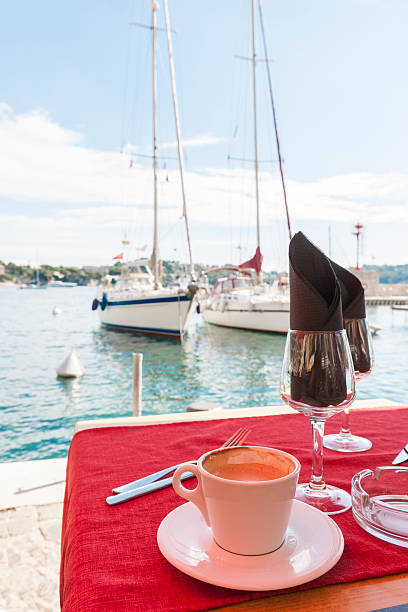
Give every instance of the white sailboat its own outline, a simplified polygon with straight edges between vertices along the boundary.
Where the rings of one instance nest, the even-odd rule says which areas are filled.
[[[151,260],[139,259],[128,264],[132,271],[121,277],[114,285],[112,277],[108,277],[102,287],[102,297],[93,301],[92,308],[97,309],[102,324],[113,329],[163,336],[182,337],[186,330],[193,311],[193,297],[197,288],[194,284],[194,274],[184,182],[184,169],[172,49],[171,33],[167,1],[163,1],[164,6],[175,123],[177,137],[179,166],[183,204],[183,214],[186,230],[190,262],[191,283],[185,287],[163,287],[161,283],[161,271],[158,240],[158,179],[157,156],[157,81],[156,48],[157,12],[160,6],[153,0],[151,29],[152,33],[153,79],[153,175],[154,210],[153,245]]]
[[[212,324],[249,330],[279,333],[287,333],[289,325],[289,306],[287,276],[276,279],[271,287],[256,283],[250,273],[237,267],[208,269],[204,273],[216,271],[227,271],[228,275],[219,278],[210,293],[206,297],[200,299],[201,310],[206,321]]]
[[[204,299],[200,300],[201,311],[206,322],[222,326],[278,333],[287,333],[289,326],[289,294],[287,277],[277,278],[272,286],[262,283],[262,257],[260,245],[260,217],[258,167],[257,109],[256,96],[256,55],[255,32],[255,0],[252,0],[252,51],[253,85],[254,137],[254,158],[256,208],[257,244],[255,257],[235,268],[228,268],[229,273],[227,277],[219,279],[211,291]],[[271,98],[276,138],[289,233],[291,239],[291,232],[289,219],[277,128],[275,109],[273,101],[271,82],[268,68],[269,89]],[[259,1],[261,25],[263,30],[262,14]],[[248,274],[247,269],[252,269],[255,275]],[[265,57],[267,56],[265,38],[264,36]],[[226,269],[220,268],[221,272]]]

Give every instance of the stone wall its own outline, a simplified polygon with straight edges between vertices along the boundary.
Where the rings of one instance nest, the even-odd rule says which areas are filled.
[[[359,278],[365,290],[365,295],[369,296],[378,295],[379,279],[379,274],[377,270],[367,270],[363,269],[357,270],[353,268],[350,268],[349,271]]]
[[[376,295],[381,296],[408,296],[408,284],[402,283],[398,283],[394,284],[378,284],[378,290]]]

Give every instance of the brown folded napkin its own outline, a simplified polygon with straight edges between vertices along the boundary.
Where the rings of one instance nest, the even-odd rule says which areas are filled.
[[[310,331],[335,331],[343,328],[343,321],[340,286],[330,262],[323,252],[310,242],[302,232],[298,232],[292,239],[289,246],[290,282],[290,327],[295,330]]]
[[[341,293],[343,316],[344,319],[361,319],[366,317],[364,290],[360,280],[353,274],[331,260],[329,260],[339,282],[341,289]]]
[[[290,328],[300,332],[323,331],[334,331],[343,329],[343,321],[340,285],[329,259],[312,243],[306,238],[302,232],[298,232],[291,240],[289,248],[290,278]],[[345,360],[343,352],[336,350],[334,334],[325,343],[317,342],[315,337],[300,334],[296,338],[292,335],[291,354],[291,395],[294,400],[307,405],[319,407],[340,404],[347,396]],[[330,359],[330,368],[327,368],[327,359]],[[309,359],[313,356],[311,368]],[[308,355],[308,360],[302,356]]]
[[[365,304],[364,289],[359,279],[353,274],[332,261],[330,262],[339,281],[341,289],[342,304],[344,323],[347,333],[353,360],[354,367],[355,371],[363,373],[369,371],[371,366],[371,359],[369,345],[369,330],[365,321],[366,315]]]

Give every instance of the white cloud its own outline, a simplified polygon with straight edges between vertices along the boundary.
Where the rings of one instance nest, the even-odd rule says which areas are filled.
[[[0,103],[0,200],[5,203],[0,206],[0,244],[8,253],[0,252],[0,258],[18,259],[24,236],[24,249],[31,243],[33,252],[40,244],[54,246],[55,253],[61,253],[65,243],[67,254],[72,251],[72,244],[82,245],[83,252],[89,252],[91,243],[95,245],[95,257],[99,257],[101,244],[117,245],[124,228],[132,224],[137,227],[139,239],[144,243],[150,239],[152,214],[151,205],[153,194],[151,169],[136,163],[130,168],[130,154],[135,148],[129,144],[122,153],[88,149],[83,144],[82,134],[61,127],[42,110],[16,116],[6,103]],[[393,223],[408,224],[408,208],[406,204],[408,189],[408,173],[373,174],[368,172],[344,174],[307,182],[287,179],[287,191],[291,217],[296,222],[303,220],[327,223],[342,222],[352,224],[357,220],[374,224]],[[254,236],[255,219],[254,180],[252,171],[247,169],[210,168],[203,171],[186,172],[188,207],[193,233],[200,245],[209,240],[225,246],[234,232],[234,240],[241,242],[242,237]],[[160,223],[168,233],[171,226],[179,227],[182,206],[178,172],[161,170],[159,175]],[[264,226],[284,217],[282,190],[279,175],[260,172],[261,218]],[[205,135],[186,141],[191,147],[214,143],[220,139]],[[211,261],[204,249],[197,259]]]

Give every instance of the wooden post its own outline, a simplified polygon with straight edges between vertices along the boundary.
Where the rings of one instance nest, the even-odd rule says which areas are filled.
[[[141,416],[142,412],[142,372],[143,354],[139,353],[133,353],[133,416]]]

